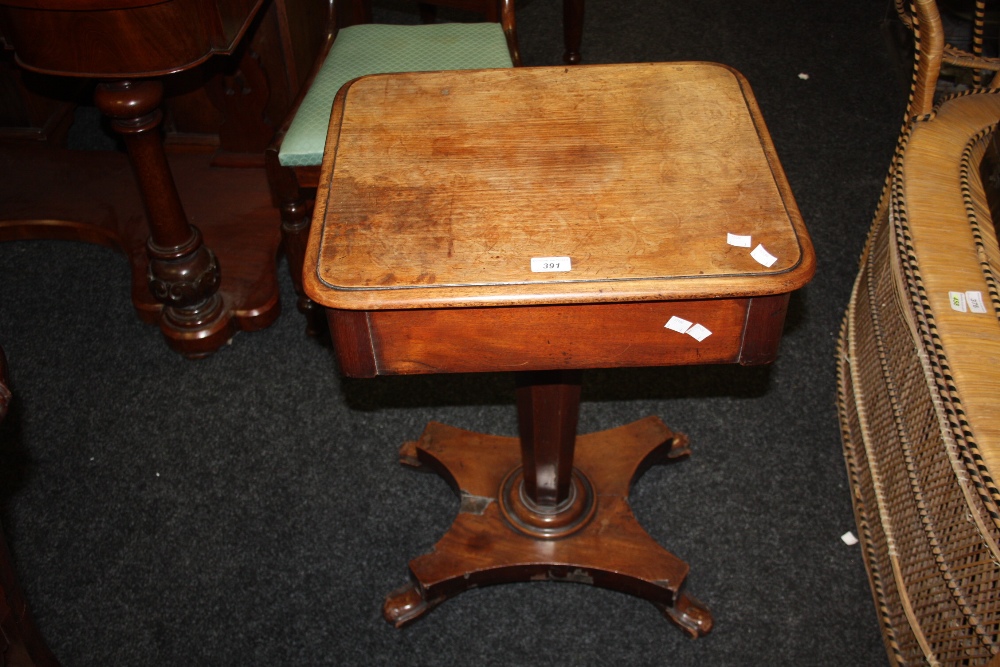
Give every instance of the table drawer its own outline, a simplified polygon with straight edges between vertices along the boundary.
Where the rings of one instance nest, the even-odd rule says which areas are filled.
[[[478,372],[724,363],[761,364],[774,361],[788,300],[788,294],[753,298],[657,302],[608,303],[576,305],[362,311],[328,310],[331,331],[343,374],[354,377],[382,375],[458,372]],[[674,316],[712,332],[700,341],[692,335],[665,327]]]

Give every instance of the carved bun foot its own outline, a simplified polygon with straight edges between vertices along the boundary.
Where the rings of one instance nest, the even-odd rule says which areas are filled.
[[[697,600],[685,593],[681,593],[677,598],[673,606],[657,605],[668,620],[672,622],[679,628],[693,638],[698,638],[707,635],[713,628],[714,620],[709,610]]]
[[[222,308],[222,300],[216,295],[205,304],[205,311],[210,312],[217,310],[219,315],[213,318],[203,317],[201,312],[187,312],[176,309],[165,308],[160,321],[160,329],[169,347],[175,351],[190,359],[205,358],[229,342],[237,332],[236,324],[231,315]],[[190,322],[198,322],[198,327],[185,326]]]
[[[383,606],[383,616],[385,620],[397,628],[401,628],[416,620],[430,610],[432,605],[424,598],[422,588],[411,582],[391,592],[387,597]]]
[[[217,292],[221,279],[221,272],[215,255],[203,244],[200,231],[195,227],[190,227],[191,234],[187,242],[171,247],[159,246],[151,238],[147,244],[147,253],[150,259],[148,277],[151,294],[163,305],[159,326],[170,347],[190,358],[202,358],[228,342],[236,332],[236,325]]]

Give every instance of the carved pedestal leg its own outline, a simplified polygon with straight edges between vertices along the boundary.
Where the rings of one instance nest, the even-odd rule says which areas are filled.
[[[149,285],[154,296],[163,306],[160,321],[161,330],[172,348],[189,357],[204,356],[221,346],[235,333],[236,327],[217,292],[220,281],[220,269],[214,254],[203,244],[200,232],[189,224],[178,195],[158,130],[162,117],[159,106],[163,95],[162,84],[157,80],[107,82],[98,85],[95,98],[98,108],[111,119],[113,128],[123,136],[146,210],[150,233],[147,249],[149,260]]]
[[[614,589],[647,599],[693,638],[710,632],[713,620],[709,611],[681,590],[689,566],[657,544],[638,524],[627,501],[631,484],[649,465],[687,457],[687,438],[670,430],[653,416],[619,428],[575,437],[580,383],[575,374],[547,373],[526,375],[518,385],[520,438],[489,436],[431,422],[418,442],[405,444],[401,452],[402,463],[430,467],[450,482],[461,498],[460,514],[431,552],[410,561],[411,583],[388,595],[383,610],[386,620],[401,628],[448,598],[476,586],[519,581],[546,580],[579,582]]]

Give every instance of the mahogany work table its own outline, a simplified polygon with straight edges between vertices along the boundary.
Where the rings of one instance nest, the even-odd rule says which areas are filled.
[[[629,486],[649,465],[687,456],[687,439],[653,417],[599,433],[576,436],[581,368],[718,363],[765,364],[775,359],[789,294],[812,278],[815,261],[812,246],[750,89],[741,75],[725,66],[703,63],[666,63],[379,75],[354,80],[341,90],[334,105],[304,276],[308,295],[326,308],[342,372],[355,378],[391,374],[515,371],[520,438],[496,437],[431,423],[418,441],[402,446],[402,463],[432,468],[450,482],[462,498],[458,517],[432,552],[410,561],[411,582],[387,597],[385,618],[400,627],[462,590],[486,584],[542,579],[583,582],[624,591],[650,600],[692,637],[711,630],[712,614],[682,589],[689,566],[654,542],[635,520],[628,503]]]

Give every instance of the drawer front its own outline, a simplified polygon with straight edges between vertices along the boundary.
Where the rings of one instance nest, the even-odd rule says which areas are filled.
[[[657,366],[726,363],[761,364],[774,360],[787,302],[787,295],[748,299],[590,304],[584,305],[365,311],[328,310],[334,342],[343,373],[357,378],[377,375]],[[683,333],[684,323],[668,329],[672,317],[684,320],[693,328]]]

